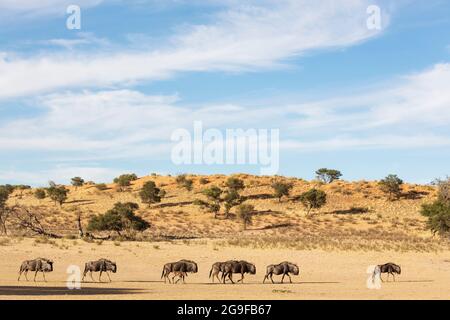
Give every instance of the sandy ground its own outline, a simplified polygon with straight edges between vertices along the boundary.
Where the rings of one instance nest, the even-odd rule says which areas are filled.
[[[124,242],[118,243],[104,242],[100,245],[76,240],[59,240],[54,244],[36,244],[32,238],[0,246],[0,299],[450,299],[450,252],[431,253],[353,252],[300,251],[276,249],[255,249],[231,247],[217,248],[213,240],[192,244],[180,242]],[[68,265],[83,266],[85,261],[96,259],[101,257],[109,258],[117,262],[118,272],[112,275],[112,283],[82,283],[82,290],[69,290],[66,286]],[[257,275],[247,276],[244,284],[211,284],[208,274],[212,263],[229,259],[244,259],[257,264]],[[55,271],[47,275],[48,282],[17,282],[17,275],[20,263],[26,259],[31,259],[41,256],[55,260]],[[160,280],[162,264],[184,258],[195,260],[199,266],[199,273],[188,275],[187,284],[165,284]],[[369,265],[384,263],[390,261],[396,262],[402,266],[402,273],[395,282],[384,283],[379,290],[366,288],[366,281],[369,276],[366,272]],[[300,267],[300,275],[293,278],[294,284],[262,284],[266,265],[280,262],[286,260],[298,263]],[[37,280],[42,280],[40,273]],[[93,278],[98,279],[98,273]]]

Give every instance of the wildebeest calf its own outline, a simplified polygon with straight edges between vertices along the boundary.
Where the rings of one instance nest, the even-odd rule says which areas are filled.
[[[387,264],[379,265],[375,268],[374,275],[376,271],[380,273],[380,278],[383,282],[383,278],[382,280],[381,275],[382,273],[386,273],[388,274],[387,279],[388,282],[389,280],[389,275],[392,275],[395,282],[395,273],[399,275],[401,274],[401,268],[399,265],[392,263],[385,263]]]
[[[52,272],[53,270],[53,261],[45,258],[36,258],[38,259],[24,261],[21,265],[19,272],[18,282],[23,272],[25,275],[26,280],[28,281],[27,275],[28,271],[34,271],[35,273],[34,277],[34,281],[36,281],[36,276],[38,272],[42,272],[43,274],[44,281],[46,281],[45,274],[47,272]]]
[[[179,261],[165,264],[162,271],[161,279],[164,278],[164,280],[165,284],[167,280],[171,283],[169,276],[172,272],[174,275],[172,278],[172,282],[175,284],[174,279],[177,275],[180,279],[177,280],[177,282],[182,279],[184,283],[185,281],[185,276],[187,276],[187,273],[196,273],[198,272],[198,268],[197,264],[193,261],[184,259]]]
[[[298,275],[299,273],[299,267],[295,264],[288,262],[283,262],[277,265],[271,265],[267,266],[266,274],[263,283],[265,283],[265,280],[270,278],[273,284],[274,283],[273,279],[273,275],[283,275],[281,281],[282,284],[286,275],[289,277],[290,283],[292,283],[292,280],[289,273],[291,273],[294,275]]]
[[[85,267],[82,280],[83,282],[87,273],[90,272],[90,276],[93,282],[94,281],[95,281],[92,276],[92,272],[100,272],[99,278],[99,282],[101,282],[101,277],[103,272],[104,272],[106,273],[111,283],[111,279],[109,275],[109,271],[116,273],[117,271],[117,267],[116,263],[109,260],[103,258],[96,261],[90,261],[86,263],[85,262]]]
[[[240,260],[242,261],[230,261],[226,262],[223,268],[222,280],[224,284],[225,282],[227,275],[229,279],[234,285],[234,281],[232,279],[232,274],[235,273],[240,273],[241,275],[241,279],[237,281],[243,283],[245,273],[254,274],[256,274],[256,268],[254,264],[244,261]]]

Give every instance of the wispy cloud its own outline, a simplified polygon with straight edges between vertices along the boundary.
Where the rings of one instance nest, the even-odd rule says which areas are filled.
[[[0,98],[42,93],[63,88],[79,88],[102,87],[113,85],[125,85],[139,81],[149,81],[167,78],[181,72],[231,71],[236,72],[253,71],[279,67],[288,59],[313,50],[331,48],[341,48],[353,45],[376,36],[379,32],[367,29],[366,25],[368,0],[356,0],[337,3],[331,0],[317,2],[284,0],[286,1],[266,1],[228,7],[216,14],[215,23],[207,25],[193,25],[180,31],[159,48],[151,51],[133,51],[124,49],[104,54],[96,54],[83,52],[47,53],[26,57],[4,54],[0,58]],[[386,22],[389,16],[385,15]]]
[[[299,102],[288,105],[267,105],[263,107],[254,107],[239,104],[209,105],[199,108],[184,106],[177,96],[150,96],[134,90],[126,90],[70,92],[46,95],[36,98],[35,105],[45,111],[35,117],[12,121],[0,128],[0,149],[5,150],[28,150],[51,151],[56,158],[97,160],[109,158],[132,157],[158,157],[169,160],[171,132],[178,128],[191,128],[195,120],[203,121],[205,128],[281,128],[282,147],[290,151],[314,151],[327,149],[392,148],[424,148],[450,145],[449,135],[450,119],[450,93],[447,89],[450,82],[450,64],[438,64],[428,70],[396,79],[396,84],[390,83],[380,86],[374,91],[310,102]]]

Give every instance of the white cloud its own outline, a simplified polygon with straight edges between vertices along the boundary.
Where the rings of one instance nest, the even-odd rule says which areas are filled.
[[[371,2],[367,0],[354,0],[337,3],[332,0],[318,2],[286,0],[284,1],[252,1],[245,5],[235,5],[217,14],[215,23],[208,25],[195,25],[181,30],[158,50],[137,52],[128,50],[117,51],[113,53],[97,54],[77,52],[40,54],[36,56],[25,57],[3,54],[0,58],[0,98],[20,96],[52,91],[57,89],[74,87],[79,88],[102,87],[113,85],[125,85],[139,81],[164,79],[179,72],[200,71],[238,71],[257,70],[278,67],[288,59],[318,49],[347,47],[376,36],[379,32],[368,30],[366,26],[366,8]]]
[[[35,117],[11,121],[0,128],[0,146],[1,150],[45,152],[51,151],[55,159],[67,161],[97,160],[112,158],[151,158],[169,159],[171,145],[170,140],[171,133],[178,128],[192,129],[193,122],[201,120],[205,128],[280,128],[284,148],[289,150],[316,151],[327,149],[394,148],[418,148],[444,146],[449,146],[450,108],[450,93],[447,89],[450,78],[450,64],[439,64],[418,74],[398,78],[396,86],[392,83],[381,85],[373,91],[312,102],[287,105],[269,105],[257,108],[238,104],[208,105],[200,108],[183,106],[177,96],[151,96],[132,90],[124,90],[69,92],[40,96],[35,102],[41,113]]]

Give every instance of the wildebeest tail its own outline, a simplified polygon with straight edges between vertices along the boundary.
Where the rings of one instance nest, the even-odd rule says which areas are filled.
[[[209,278],[211,278],[213,270],[213,269],[212,267],[209,274]]]

